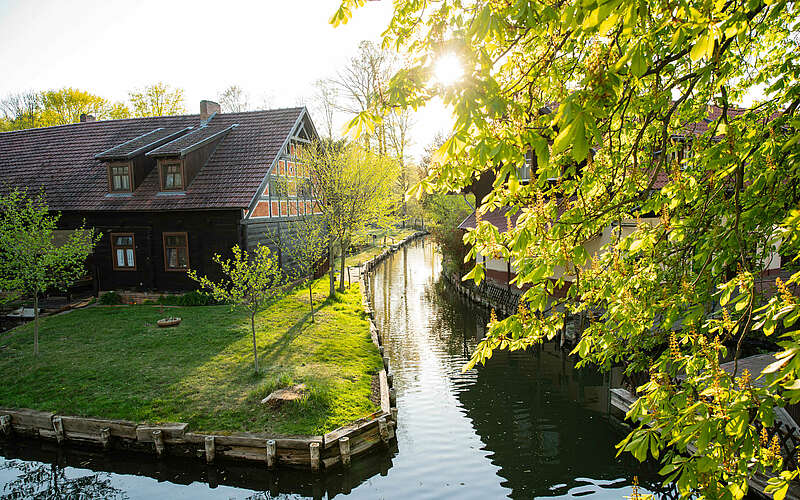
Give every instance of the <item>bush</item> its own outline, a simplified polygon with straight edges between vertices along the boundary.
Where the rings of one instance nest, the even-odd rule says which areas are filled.
[[[191,291],[181,295],[174,295],[162,296],[158,299],[158,303],[165,305],[190,306],[202,306],[213,305],[218,303],[211,294],[200,291]]]
[[[100,296],[98,303],[104,305],[118,305],[123,303],[121,295],[114,291],[109,291]]]

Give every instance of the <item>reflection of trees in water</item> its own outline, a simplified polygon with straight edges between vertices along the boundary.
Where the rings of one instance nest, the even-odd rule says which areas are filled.
[[[0,470],[13,470],[18,472],[17,478],[6,483],[3,487],[0,500],[37,499],[59,499],[63,498],[76,499],[92,499],[96,498],[111,499],[124,499],[129,497],[121,490],[113,486],[111,475],[106,473],[91,473],[74,477],[68,477],[64,468],[54,464],[47,464],[14,460],[10,460],[0,464]]]
[[[431,282],[424,287],[424,300],[432,305],[431,310],[436,312],[435,316],[430,319],[430,331],[437,336],[443,346],[449,354],[459,354],[469,358],[473,349],[485,334],[488,321],[488,312],[463,298],[444,280],[437,280]]]

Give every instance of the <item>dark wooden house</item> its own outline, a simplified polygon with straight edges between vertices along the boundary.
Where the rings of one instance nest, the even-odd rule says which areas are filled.
[[[305,107],[223,114],[215,102],[201,101],[201,114],[103,121],[85,120],[78,124],[0,133],[0,187],[4,192],[17,187],[36,192],[43,188],[52,211],[61,213],[59,228],[72,229],[84,223],[104,234],[87,264],[97,290],[178,291],[196,287],[185,273],[190,268],[215,277],[214,253],[227,254],[235,243],[248,249],[259,243],[269,244],[285,266],[290,264],[281,243],[293,219],[318,212],[308,173],[293,157],[296,145],[315,139],[316,131]]]

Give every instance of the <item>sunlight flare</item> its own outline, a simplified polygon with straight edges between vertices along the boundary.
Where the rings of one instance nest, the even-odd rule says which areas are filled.
[[[436,82],[444,86],[451,86],[460,80],[464,74],[464,70],[463,65],[459,57],[453,53],[447,53],[442,55],[441,55],[435,64],[434,73]]]

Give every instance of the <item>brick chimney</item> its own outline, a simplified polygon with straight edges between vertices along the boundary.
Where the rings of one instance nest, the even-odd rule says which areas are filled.
[[[206,122],[210,118],[212,114],[221,112],[220,106],[217,102],[206,100],[200,100],[200,118],[202,122]]]
[[[87,114],[83,113],[84,114],[81,114],[79,119],[81,123],[92,122],[96,121],[96,119],[94,115]]]

